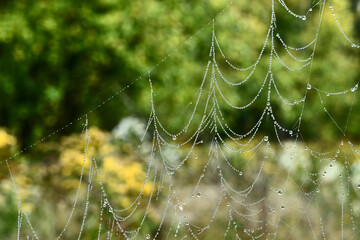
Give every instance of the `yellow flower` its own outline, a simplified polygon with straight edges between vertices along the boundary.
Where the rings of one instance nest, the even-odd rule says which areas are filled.
[[[145,179],[146,175],[142,168],[141,164],[132,160],[126,159],[121,159],[117,157],[113,156],[108,156],[103,159],[101,168],[100,172],[101,174],[101,178],[106,184],[109,190],[114,197],[120,202],[122,206],[127,206],[127,204],[131,203],[131,196],[137,195],[141,190],[143,186]],[[147,196],[150,195],[152,188],[152,183],[148,183],[145,184],[143,191],[143,195]]]
[[[86,155],[85,164],[84,161],[84,153],[78,150],[71,149],[67,149],[61,153],[60,158],[60,163],[63,167],[62,172],[64,176],[72,176],[70,175],[75,174],[79,175],[81,172],[81,170],[84,163],[85,170],[88,169],[90,160],[89,153]]]
[[[16,138],[13,136],[7,133],[4,129],[0,129],[0,148],[4,147],[5,146],[12,146],[16,144]]]
[[[93,127],[89,128],[88,132],[87,132],[90,137],[91,141],[91,145],[94,147],[97,147],[103,145],[106,139],[108,134],[107,134],[104,132],[103,132],[96,127]]]

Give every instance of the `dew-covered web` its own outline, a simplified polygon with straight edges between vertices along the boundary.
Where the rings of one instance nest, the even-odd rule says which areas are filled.
[[[75,121],[83,121],[84,128],[82,134],[84,145],[82,165],[71,209],[61,231],[56,234],[58,239],[66,239],[68,228],[74,228],[74,221],[81,222],[76,226],[79,240],[86,235],[88,221],[96,222],[98,239],[297,239],[305,237],[316,239],[360,239],[359,211],[360,177],[353,174],[354,168],[359,167],[359,150],[346,136],[358,88],[358,82],[348,89],[329,92],[325,86],[318,86],[311,76],[312,66],[316,58],[316,53],[324,12],[330,11],[344,41],[352,51],[359,51],[360,46],[350,39],[342,28],[334,6],[323,0],[315,1],[305,14],[297,14],[290,9],[283,0],[272,1],[268,25],[261,50],[251,66],[239,66],[227,58],[227,50],[223,49],[217,34],[217,17],[232,8],[232,2],[203,28],[210,30],[208,59],[204,59],[203,79],[197,79],[198,85],[181,118],[183,128],[176,132],[168,127],[158,113],[157,91],[152,76],[159,64],[131,84],[148,79],[149,84],[150,114],[141,138],[136,147],[133,160],[141,156],[146,159],[146,175],[136,196],[123,209],[106,189],[109,183],[104,180],[92,142],[87,115],[130,87],[130,84]],[[341,134],[340,138],[324,151],[313,148],[302,136],[303,127],[311,127],[311,123],[304,125],[303,119],[311,92],[319,97],[310,100],[320,102],[322,107],[314,113],[313,122],[322,112]],[[294,46],[285,40],[278,28],[275,8],[283,8],[293,17],[305,22],[316,15],[316,30],[312,40],[305,46]],[[24,209],[13,172],[8,163],[27,149],[25,149],[3,162],[8,168],[18,199],[18,230],[17,239],[42,239],[37,230],[38,225],[49,219],[35,219]],[[252,109],[257,102],[262,102],[262,113],[253,120],[245,132],[238,132],[230,127],[223,109],[239,114]],[[299,91],[302,96],[295,98],[290,97],[279,84],[276,75],[281,64],[282,71],[299,72],[303,77],[303,83]],[[234,102],[228,93],[235,88],[241,91],[251,88],[260,63],[267,64],[268,70],[262,73],[262,83],[254,83],[257,89],[251,99],[241,99],[240,104]],[[351,105],[343,104],[347,110],[342,119],[336,119],[326,100],[334,96],[351,96]],[[284,122],[279,111],[273,108],[273,101],[278,101],[285,109],[292,108],[296,110],[296,119],[292,122]],[[30,146],[31,148],[74,123],[72,122]],[[151,229],[143,223],[150,217],[157,219]],[[336,228],[336,236],[328,234],[329,228]],[[201,168],[200,172],[192,171],[195,165]],[[172,52],[161,61],[162,63],[171,57]],[[80,220],[75,218],[75,213],[82,216]],[[328,209],[325,216],[320,209]],[[314,135],[321,129],[313,129]],[[191,38],[198,36],[197,32]]]

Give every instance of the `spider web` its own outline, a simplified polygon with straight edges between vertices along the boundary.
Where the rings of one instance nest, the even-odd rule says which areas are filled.
[[[250,66],[238,66],[228,58],[216,33],[216,20],[232,2],[211,21],[190,38],[197,36],[202,29],[211,28],[209,54],[200,85],[194,95],[194,101],[190,101],[181,117],[184,123],[182,129],[176,132],[168,128],[158,113],[157,91],[151,76],[160,65],[155,66],[132,83],[144,78],[148,78],[151,110],[147,123],[133,158],[145,154],[147,170],[142,187],[129,205],[124,208],[111,198],[107,190],[107,183],[102,181],[102,175],[89,132],[87,115],[98,109],[130,86],[124,88],[75,121],[84,121],[84,153],[80,177],[73,200],[72,209],[62,229],[57,235],[57,239],[66,239],[69,228],[77,226],[77,239],[83,238],[91,215],[96,215],[99,239],[277,239],[299,239],[304,231],[308,237],[316,239],[357,239],[359,232],[359,215],[354,206],[358,204],[360,183],[352,174],[354,166],[349,162],[358,163],[359,150],[345,137],[358,88],[358,83],[348,89],[331,92],[322,89],[311,82],[311,74],[324,13],[329,10],[346,42],[356,50],[360,47],[347,36],[341,26],[332,4],[327,5],[325,0],[315,1],[303,16],[295,13],[281,0],[277,2],[292,16],[306,22],[311,14],[319,12],[314,39],[304,46],[292,47],[284,39],[278,31],[274,0],[271,1],[270,19],[261,49],[255,62]],[[311,147],[302,136],[303,121],[309,94],[314,92],[318,95],[322,111],[343,136],[325,152]],[[34,220],[24,209],[14,176],[9,165],[9,161],[73,124],[72,122],[4,161],[7,167],[18,198],[18,227],[17,238],[40,239],[33,222],[47,221],[46,219]],[[302,96],[294,99],[286,94],[275,76],[280,65],[284,71],[299,73],[303,77]],[[225,110],[240,113],[251,110],[259,102],[263,109],[245,132],[236,132],[227,121]],[[330,107],[326,105],[326,97],[341,97],[351,95],[352,102],[342,122],[334,118]],[[293,123],[284,123],[278,110],[273,107],[273,101],[281,102],[285,109],[292,108],[298,113]],[[256,89],[252,99],[246,99],[233,103],[233,94],[248,90],[253,83]],[[268,70],[262,73],[262,83],[254,83],[252,78],[260,64],[267,64]],[[151,216],[157,216],[157,225],[150,231],[143,223]],[[338,236],[329,236],[326,230],[333,225],[338,229]],[[194,164],[200,165],[201,172],[190,172]],[[331,215],[321,216],[322,208],[329,209]],[[144,194],[146,186],[151,186],[149,195]],[[166,61],[178,48],[161,61]],[[74,219],[77,213],[81,215],[81,219]],[[295,173],[295,169],[301,172],[300,177]],[[74,221],[81,222],[79,226],[74,225]],[[199,221],[199,216],[207,222]],[[344,154],[351,151],[352,155]]]

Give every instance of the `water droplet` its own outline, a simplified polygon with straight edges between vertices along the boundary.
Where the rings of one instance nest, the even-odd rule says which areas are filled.
[[[282,195],[283,191],[282,193],[282,190],[278,190],[278,194],[281,195]]]
[[[309,91],[312,87],[310,84],[307,84],[307,88]]]
[[[354,44],[350,44],[352,45],[350,46],[355,48],[356,46],[356,44],[352,43]]]
[[[332,10],[333,9],[333,5],[331,4],[329,4],[329,8]]]
[[[267,102],[267,106],[270,106],[270,102]]]
[[[183,206],[180,205],[179,208],[180,211],[183,211]]]
[[[309,11],[310,12],[314,9],[310,8]]]
[[[306,16],[302,16],[302,18],[301,19],[305,21],[306,20]]]
[[[285,209],[285,205],[281,205],[281,209]]]
[[[244,174],[240,171],[239,174],[241,176]]]
[[[330,96],[330,93],[327,93],[326,96]]]
[[[309,150],[308,149],[307,145],[306,147],[305,145],[305,151]]]
[[[340,145],[343,145],[343,141],[341,141]]]
[[[339,148],[336,152],[336,153],[340,153],[340,152]]]
[[[264,136],[264,141],[268,142],[266,141],[268,141],[268,136]]]
[[[318,189],[315,191],[318,193],[321,191]]]
[[[198,159],[198,156],[196,155],[193,157],[196,159]]]
[[[150,234],[147,234],[146,237],[146,239],[150,239]]]
[[[351,87],[351,92],[355,92],[358,88],[358,84],[356,84],[352,89]]]
[[[290,129],[289,134],[292,135],[293,133],[292,129],[291,131]]]
[[[197,195],[197,197],[201,197],[202,193],[201,195],[201,192],[198,192]]]
[[[359,184],[357,186],[360,190],[360,184]]]
[[[176,136],[172,136],[174,137],[171,139],[176,140],[177,139]]]
[[[230,207],[230,203],[225,204],[228,206],[226,207]]]

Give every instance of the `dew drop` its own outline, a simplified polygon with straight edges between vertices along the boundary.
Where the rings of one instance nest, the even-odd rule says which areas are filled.
[[[329,8],[332,10],[333,9],[333,5],[331,4],[329,4]]]
[[[146,237],[146,239],[150,239],[150,234],[147,234]]]
[[[292,129],[291,131],[290,129],[289,134],[292,135],[293,133]]]
[[[242,171],[240,171],[239,174],[241,177],[243,175]]]
[[[351,92],[355,92],[358,88],[358,84],[356,84],[352,89],[351,87]]]
[[[309,91],[312,87],[310,84],[307,84],[307,88]]]
[[[282,195],[283,191],[282,193],[282,190],[278,190],[278,195]]]
[[[305,21],[306,20],[306,16],[302,16],[302,18],[301,19]]]
[[[310,7],[309,12],[313,11],[312,7],[311,9]]]
[[[201,195],[201,192],[198,192],[197,195],[197,197],[201,197],[202,193]]]
[[[285,209],[285,205],[281,205],[281,209]]]
[[[327,92],[326,96],[330,96],[329,92],[328,94]]]
[[[265,140],[267,143],[268,139],[268,136],[265,136],[264,138],[264,142]]]
[[[176,140],[177,139],[176,136],[172,136],[174,137],[171,139]]]
[[[307,145],[306,147],[305,145],[305,151],[309,150],[308,149]]]
[[[198,159],[198,156],[196,155],[193,157],[196,159]]]
[[[360,190],[360,184],[359,184],[357,186]]]

